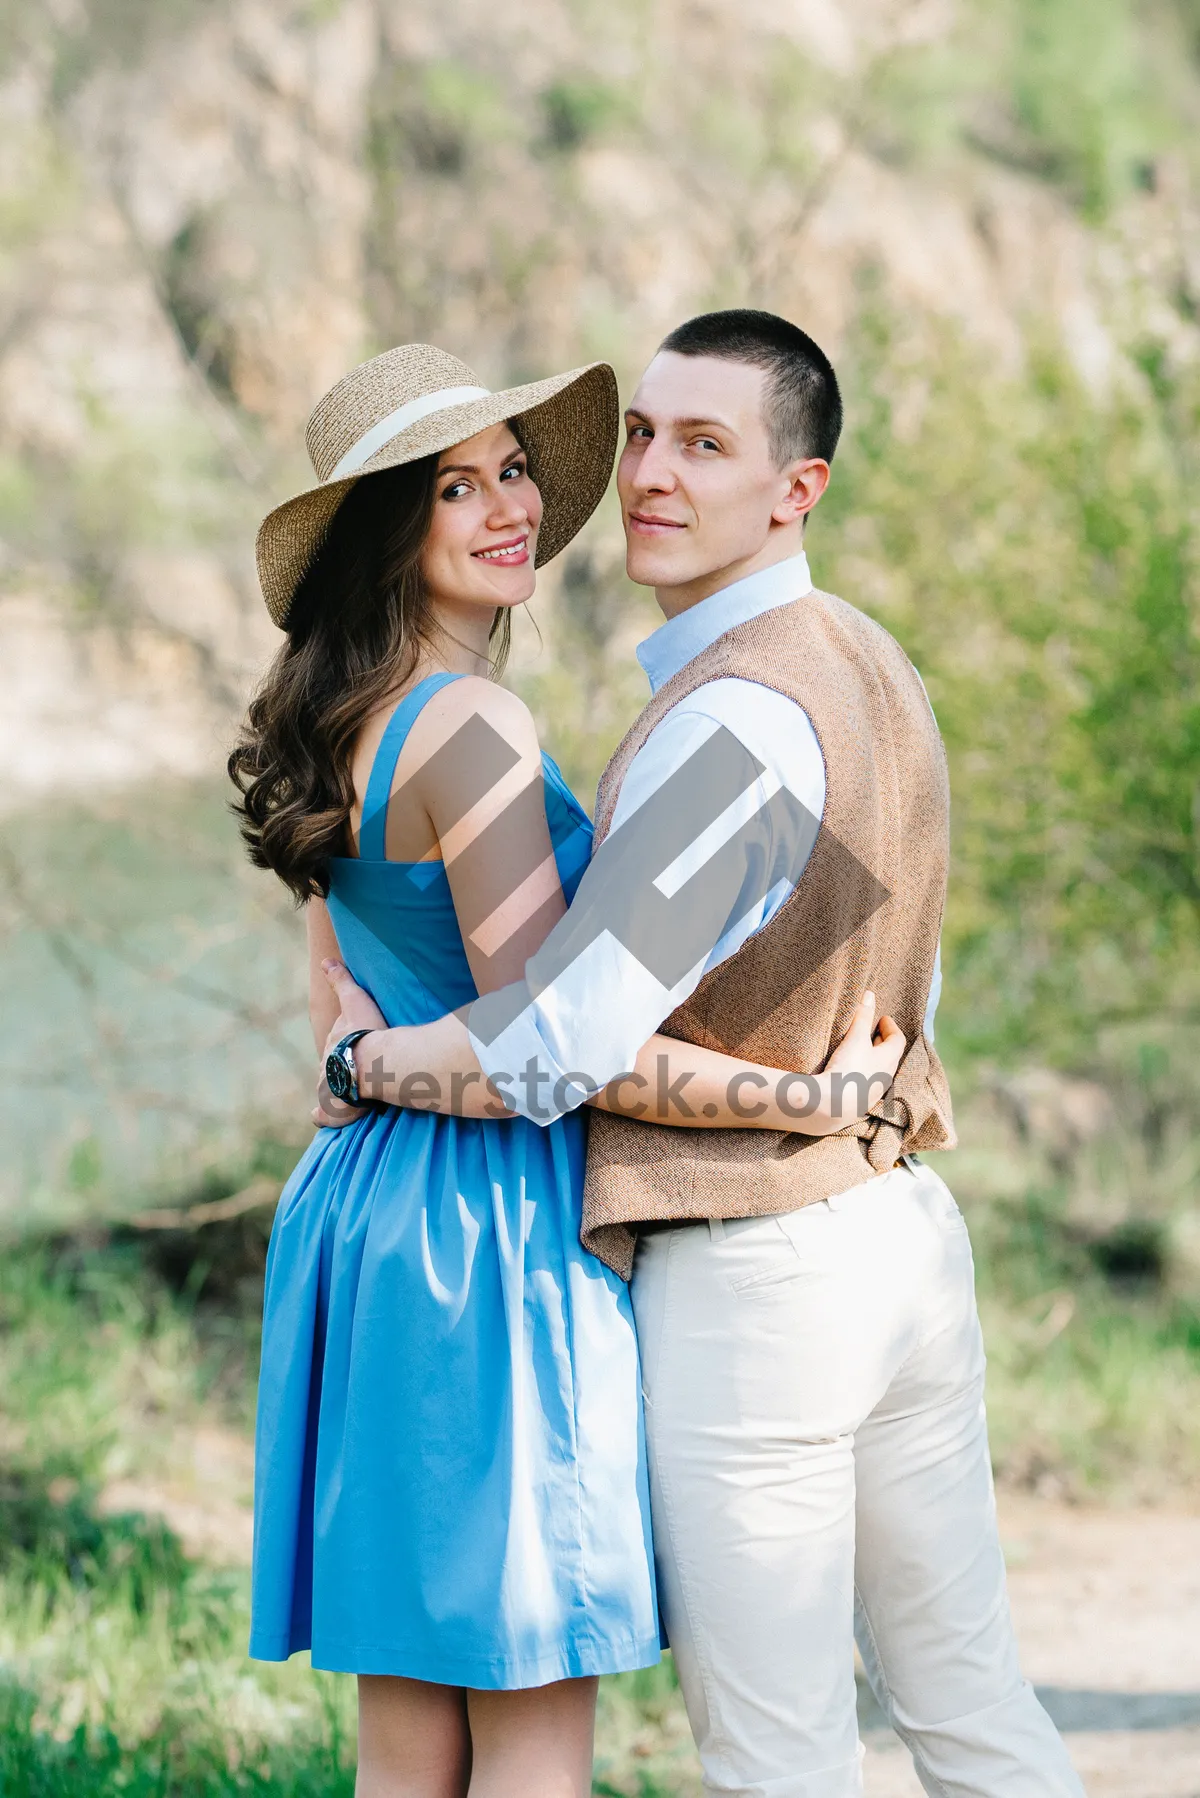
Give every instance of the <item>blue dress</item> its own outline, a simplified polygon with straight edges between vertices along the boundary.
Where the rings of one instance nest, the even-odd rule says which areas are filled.
[[[311,1647],[313,1666],[492,1690],[653,1665],[660,1654],[636,1340],[627,1288],[578,1242],[587,1119],[577,1112],[543,1129],[524,1119],[486,1121],[386,1107],[341,1130],[319,1130],[281,1195],[268,1257],[257,1427],[251,1656],[274,1661]],[[453,676],[439,674],[417,684],[393,713],[370,773],[358,858],[333,861],[329,906],[344,961],[393,1025],[425,1023],[476,997],[442,863],[387,863],[383,836],[392,778],[403,741],[422,705]],[[553,763],[543,758],[547,813],[563,889],[570,899],[590,855],[591,825]]]

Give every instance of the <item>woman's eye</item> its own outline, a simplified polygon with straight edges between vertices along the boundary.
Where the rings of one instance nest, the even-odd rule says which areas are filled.
[[[453,483],[443,491],[442,499],[451,500],[461,497],[468,489],[469,484],[465,481],[461,480]]]
[[[526,472],[525,465],[521,463],[508,465],[501,473],[501,480],[520,479]]]

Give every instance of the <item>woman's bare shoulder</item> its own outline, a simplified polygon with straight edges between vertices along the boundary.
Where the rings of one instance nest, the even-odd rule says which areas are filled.
[[[446,685],[429,700],[414,723],[404,749],[411,747],[417,760],[422,761],[462,733],[462,752],[476,756],[504,755],[497,738],[522,760],[540,753],[536,724],[527,705],[514,693],[483,677],[465,676]]]

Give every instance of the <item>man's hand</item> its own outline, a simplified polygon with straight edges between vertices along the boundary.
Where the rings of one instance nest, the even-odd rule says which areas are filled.
[[[353,1122],[363,1115],[366,1108],[347,1105],[336,1099],[326,1083],[324,1069],[326,1058],[340,1040],[355,1030],[378,1030],[387,1028],[387,1021],[369,994],[357,984],[342,963],[332,960],[322,961],[322,968],[338,1001],[339,1010],[327,1037],[319,1072],[317,1104],[312,1113],[312,1121],[320,1127],[337,1128]]]

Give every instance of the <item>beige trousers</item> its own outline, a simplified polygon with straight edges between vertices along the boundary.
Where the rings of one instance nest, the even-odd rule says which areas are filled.
[[[863,1790],[852,1671],[855,1635],[880,1706],[910,1749],[925,1791],[940,1798],[1078,1798],[1083,1791],[1059,1736],[1019,1671],[996,1523],[983,1404],[984,1361],[967,1228],[946,1186],[927,1166],[901,1166],[842,1195],[781,1218],[702,1223],[642,1236],[631,1285],[643,1360],[653,1513],[663,1610],[709,1793],[761,1798],[850,1798]]]

